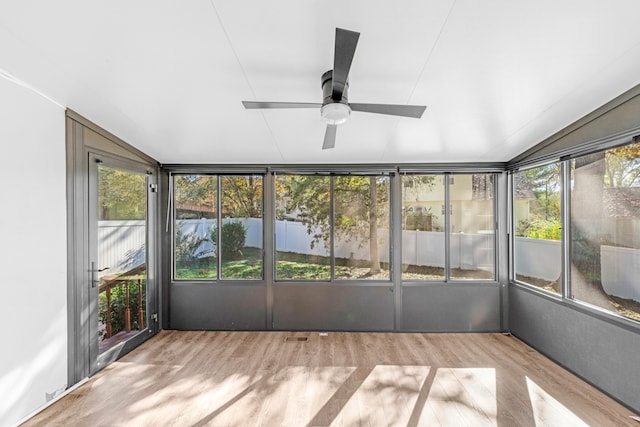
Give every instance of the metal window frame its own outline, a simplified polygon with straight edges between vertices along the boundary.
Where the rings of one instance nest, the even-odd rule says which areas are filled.
[[[402,279],[402,268],[400,268],[400,281],[403,286],[427,286],[435,284],[448,283],[449,275],[448,276],[449,269],[450,257],[448,248],[450,239],[448,231],[449,215],[446,213],[450,206],[450,200],[447,204],[448,190],[447,180],[450,179],[451,173],[429,173],[407,172],[404,168],[401,172],[397,174],[399,180],[403,180],[407,176],[431,176],[442,179],[442,187],[444,196],[442,201],[445,208],[444,219],[444,245],[445,264],[443,268],[444,274],[443,279],[425,280],[408,280]],[[404,198],[405,187],[403,183],[399,186],[397,197],[399,199],[398,222],[399,226],[398,231],[400,235],[397,243],[400,254],[402,251],[402,205]],[[399,267],[403,265],[403,259],[401,253],[398,263]]]
[[[263,171],[257,172],[253,169],[241,169],[234,167],[235,168],[225,169],[225,172],[190,172],[185,169],[178,172],[173,171],[169,173],[169,188],[170,188],[168,204],[171,208],[166,211],[171,212],[171,217],[167,219],[167,224],[171,225],[166,229],[170,233],[171,249],[171,270],[169,274],[171,285],[177,285],[210,284],[220,284],[231,283],[235,284],[242,283],[254,284],[264,282],[267,266],[265,258],[265,239],[266,235],[265,224],[265,212],[266,200],[265,196],[266,182],[266,178],[270,174]],[[216,226],[221,228],[222,224],[222,177],[229,176],[259,176],[262,180],[262,195],[261,199],[262,225],[262,239],[261,243],[262,261],[262,277],[253,279],[244,279],[222,278],[222,265],[221,256],[216,256],[216,278],[198,278],[180,279],[176,277],[176,262],[175,255],[176,251],[175,240],[176,213],[175,194],[175,176],[188,176],[190,175],[207,176],[216,177]],[[221,231],[217,235],[216,248],[221,248]]]
[[[513,263],[515,251],[515,224],[511,224],[510,229],[512,233],[509,244],[510,262],[510,268],[509,285],[517,287],[580,312],[635,333],[640,333],[640,321],[623,316],[605,308],[599,307],[572,297],[571,277],[571,182],[571,162],[579,157],[600,152],[605,152],[615,148],[640,142],[639,129],[605,137],[582,146],[562,151],[563,156],[547,156],[543,159],[538,158],[530,161],[523,161],[511,164],[507,167],[510,177],[511,187],[513,179],[512,175],[517,172],[555,163],[560,164],[562,238],[561,245],[561,276],[563,280],[561,294],[556,294],[515,279],[515,267]],[[509,213],[509,217],[513,219],[513,202],[514,194],[513,189],[508,194],[512,208]]]
[[[499,198],[503,191],[498,184],[499,176],[505,171],[506,163],[466,163],[462,164],[405,164],[401,165],[377,164],[348,165],[322,164],[287,165],[248,165],[208,164],[201,165],[169,164],[163,165],[164,171],[169,174],[170,189],[175,187],[173,177],[177,175],[218,176],[218,192],[220,196],[220,177],[227,175],[259,175],[263,177],[263,270],[262,279],[221,279],[220,259],[218,259],[217,279],[175,279],[175,244],[174,239],[175,229],[175,206],[170,211],[173,217],[171,224],[171,271],[169,275],[171,284],[176,285],[242,283],[297,284],[333,283],[355,285],[387,285],[398,283],[412,286],[448,283],[452,285],[469,283],[494,285],[500,282],[500,247],[501,243],[497,235],[500,229],[500,220],[501,215]],[[276,242],[274,220],[275,222],[275,179],[278,174],[297,175],[316,175],[329,176],[331,197],[330,216],[331,228],[330,261],[331,274],[329,280],[277,279],[275,249]],[[361,279],[339,279],[335,277],[335,176],[370,176],[389,176],[389,214],[391,235],[389,241],[389,278],[377,280]],[[402,281],[400,268],[394,268],[402,263],[401,254],[402,240],[394,226],[400,224],[401,212],[401,190],[393,183],[401,180],[401,176],[408,174],[442,176],[444,181],[445,205],[445,280],[423,281]],[[474,175],[476,174],[491,174],[493,178],[493,195],[494,236],[493,241],[494,262],[493,279],[455,279],[451,277],[450,232],[451,199],[450,192],[450,175]],[[218,221],[221,214],[220,204],[222,199],[218,196]],[[395,279],[394,271],[400,275],[400,279]],[[169,204],[174,205],[174,200],[167,200]],[[398,206],[394,209],[394,197]],[[170,194],[171,199],[175,199],[175,194]],[[273,252],[267,255],[266,248]],[[503,252],[510,253],[507,247]]]
[[[535,164],[530,164],[520,168],[508,171],[510,188],[508,193],[510,208],[508,215],[510,223],[509,254],[509,271],[509,282],[524,286],[540,293],[556,299],[561,299],[565,297],[564,288],[568,282],[565,279],[565,270],[566,261],[565,234],[568,228],[565,216],[566,210],[565,198],[567,195],[565,190],[566,186],[564,182],[564,162],[556,159],[555,161],[536,162]],[[513,176],[517,173],[523,172],[553,164],[557,164],[560,168],[559,174],[560,192],[560,217],[562,230],[561,251],[561,269],[562,287],[559,294],[541,288],[529,283],[518,280],[515,263],[515,249],[516,229],[517,225],[514,220],[515,213],[515,186],[513,183]]]

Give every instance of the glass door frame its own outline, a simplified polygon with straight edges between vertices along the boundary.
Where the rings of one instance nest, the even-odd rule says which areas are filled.
[[[122,356],[157,332],[158,328],[157,315],[157,289],[155,269],[155,262],[157,247],[154,230],[157,230],[157,171],[148,165],[114,155],[89,150],[88,155],[87,206],[87,245],[86,262],[89,268],[87,280],[84,285],[87,290],[86,313],[84,317],[84,333],[88,335],[88,375],[93,375],[108,364]],[[98,173],[99,167],[106,167],[146,176],[146,225],[145,252],[147,268],[146,289],[146,305],[144,327],[139,333],[99,354],[98,319],[99,305],[98,301],[99,287],[95,285],[96,274],[95,270],[101,268],[98,264],[97,234],[98,228],[98,194],[99,184]]]

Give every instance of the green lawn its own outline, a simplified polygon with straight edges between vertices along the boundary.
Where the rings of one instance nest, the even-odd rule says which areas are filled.
[[[330,266],[328,257],[321,257],[278,252],[276,264],[276,280],[330,280]],[[261,250],[253,248],[244,248],[243,253],[243,259],[233,260],[223,260],[221,266],[222,272],[221,279],[262,279],[262,267]],[[176,271],[176,278],[181,280],[196,279],[217,279],[217,273],[216,258],[209,257],[187,265],[179,265]],[[368,268],[361,266],[336,265],[336,277],[348,279],[363,278],[375,279],[377,278],[388,279],[388,271],[383,271],[380,276],[368,276]]]
[[[277,252],[276,267],[276,280],[315,280],[326,281],[330,280],[331,268],[328,257],[315,256],[281,252]],[[262,250],[254,248],[244,248],[242,255],[243,259],[229,260],[223,260],[221,279],[262,279]],[[379,274],[371,275],[365,262],[356,262],[356,265],[346,265],[354,263],[353,260],[336,259],[335,274],[336,279],[375,279],[386,280],[390,278],[388,270],[385,265]],[[176,271],[176,278],[181,280],[198,279],[217,279],[216,259],[212,257],[203,259],[189,265],[180,266]],[[404,266],[408,268],[403,274],[404,280],[425,280],[430,281],[443,279],[444,273],[442,268],[430,267]],[[479,271],[466,272],[476,278],[481,278],[484,273],[492,277],[490,273]],[[463,271],[454,270],[455,277],[466,277]]]

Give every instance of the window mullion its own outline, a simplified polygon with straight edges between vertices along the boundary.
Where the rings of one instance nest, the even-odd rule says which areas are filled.
[[[570,203],[571,197],[570,189],[571,177],[571,169],[570,164],[571,160],[566,160],[561,162],[561,205],[562,249],[562,297],[566,299],[571,298],[571,263],[570,259],[571,229]]]
[[[333,174],[330,178],[329,188],[330,192],[330,210],[329,214],[330,228],[330,281],[334,282],[335,278],[335,224],[335,191],[334,193],[335,185],[335,177]]]
[[[445,207],[444,211],[445,219],[445,255],[445,282],[449,282],[451,277],[450,269],[451,259],[451,249],[450,242],[451,244],[450,231],[450,187],[449,189],[450,175],[448,174],[443,175],[445,185],[444,192],[444,203]]]
[[[222,267],[222,261],[221,263],[222,255],[221,241],[222,229],[221,216],[222,206],[221,175],[216,175],[216,218],[216,225],[217,229],[216,238],[216,250],[217,254],[216,261],[217,265],[216,270],[217,270],[216,275],[217,274],[216,278],[219,282],[223,274],[221,273]]]

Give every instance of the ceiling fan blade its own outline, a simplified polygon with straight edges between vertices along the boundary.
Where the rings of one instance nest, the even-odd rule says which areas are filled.
[[[319,108],[323,105],[320,103],[310,103],[288,102],[268,102],[246,101],[241,101],[246,109],[284,109],[307,108]]]
[[[334,58],[334,64],[332,80],[332,99],[336,101],[341,101],[346,84],[358,41],[360,33],[342,29],[336,27]]]
[[[324,150],[326,149],[330,149],[335,147],[336,133],[337,129],[337,125],[333,125],[329,124],[327,126],[325,135],[322,149]]]
[[[356,111],[381,114],[392,115],[415,118],[420,118],[425,110],[427,106],[404,105],[382,104],[349,103],[349,105],[352,111]]]

